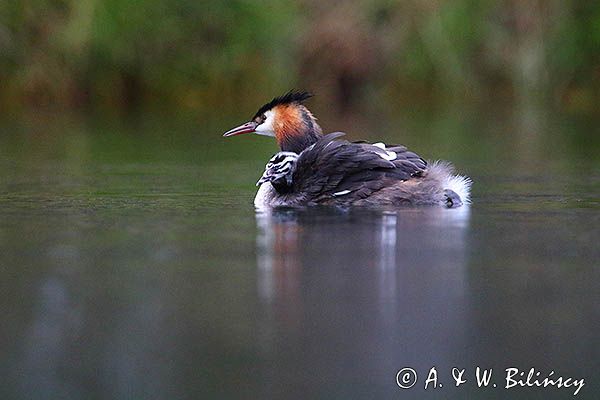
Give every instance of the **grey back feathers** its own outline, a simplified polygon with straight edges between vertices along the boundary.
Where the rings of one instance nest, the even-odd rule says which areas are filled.
[[[324,136],[299,154],[288,152],[277,153],[269,162],[259,184],[269,181],[280,194],[296,194],[310,202],[321,202],[326,199],[335,197],[364,198],[395,181],[403,181],[421,175],[428,166],[421,157],[409,151],[403,146],[386,146],[379,143],[375,145],[362,142],[351,143],[345,140],[335,140],[345,134],[341,132],[334,132]]]
[[[427,169],[427,162],[414,153],[410,152],[403,146],[395,146],[387,147],[380,145],[376,146],[368,143],[353,143],[343,140],[334,140],[344,135],[339,131],[325,136],[300,154],[293,177],[294,192],[300,192],[305,193],[317,202],[329,197],[365,198],[393,182],[404,181],[421,174]]]

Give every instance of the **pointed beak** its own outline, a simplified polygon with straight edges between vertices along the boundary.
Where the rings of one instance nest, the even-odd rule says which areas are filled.
[[[242,134],[255,132],[255,130],[258,125],[255,121],[251,121],[244,124],[234,128],[228,131],[223,134],[223,137],[228,137]]]

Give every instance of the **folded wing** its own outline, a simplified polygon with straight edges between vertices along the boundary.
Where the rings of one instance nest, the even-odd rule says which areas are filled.
[[[317,142],[302,152],[298,158],[293,178],[295,192],[304,193],[315,199],[326,197],[339,197],[348,195],[352,192],[352,197],[364,198],[395,181],[403,181],[422,174],[427,168],[427,162],[416,154],[407,150],[405,146],[386,146],[381,143],[373,144],[362,142],[349,142],[345,140],[335,140],[345,134],[341,132],[334,132],[324,136]]]

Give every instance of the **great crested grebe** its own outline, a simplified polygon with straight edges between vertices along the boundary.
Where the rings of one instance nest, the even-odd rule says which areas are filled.
[[[385,206],[408,205],[443,205],[447,207],[457,207],[470,202],[470,192],[471,180],[467,177],[454,174],[451,164],[446,162],[427,163],[423,158],[399,145],[386,146],[382,143],[351,142],[337,139],[345,133],[337,132],[324,135],[314,116],[302,103],[312,95],[306,92],[291,92],[276,98],[261,107],[250,121],[226,132],[223,136],[227,137],[247,133],[252,133],[275,137],[281,151],[272,157],[258,183],[259,189],[254,202],[256,207],[275,206],[334,205]]]

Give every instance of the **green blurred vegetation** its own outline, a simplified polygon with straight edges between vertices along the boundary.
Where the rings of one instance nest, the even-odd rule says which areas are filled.
[[[547,102],[574,112],[595,113],[600,96],[600,1],[528,0],[517,1],[467,0],[392,1],[388,0],[321,2],[314,0],[295,2],[235,0],[226,1],[204,0],[5,0],[0,3],[0,113],[14,113],[32,108],[134,110],[140,107],[161,107],[192,110],[210,109],[242,103],[256,105],[272,95],[295,86],[318,92],[321,104],[334,104],[339,111],[352,110],[356,104],[376,98],[392,103],[433,102],[448,99],[525,103]]]

